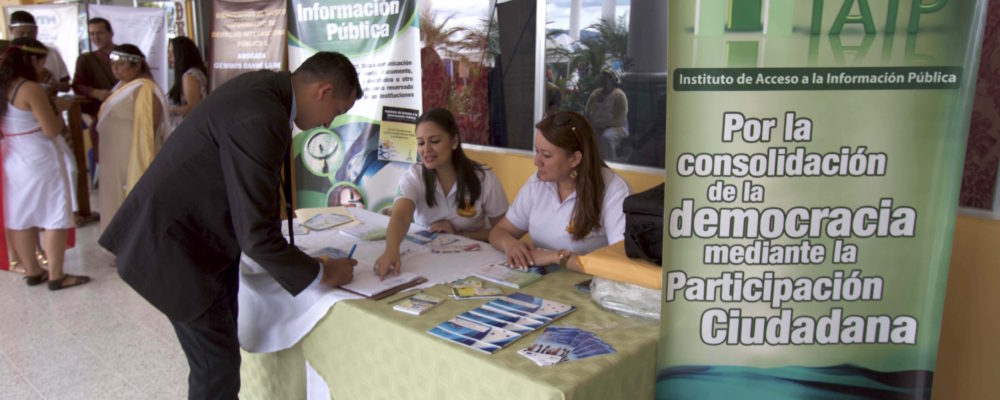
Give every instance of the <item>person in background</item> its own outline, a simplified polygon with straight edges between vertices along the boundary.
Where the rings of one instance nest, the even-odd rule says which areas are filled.
[[[314,284],[333,288],[352,281],[355,259],[313,258],[288,243],[281,233],[280,177],[283,161],[290,153],[293,123],[303,130],[329,125],[335,117],[348,111],[363,94],[355,67],[340,53],[320,52],[305,60],[295,72],[262,70],[245,73],[223,84],[194,109],[166,143],[98,241],[100,245],[115,254],[119,274],[123,280],[170,319],[189,364],[188,399],[237,399],[240,387],[240,348],[237,336],[239,264],[241,253],[263,267],[292,297]]]
[[[579,263],[573,255],[584,254],[624,239],[625,225],[623,202],[631,191],[626,182],[606,166],[598,152],[593,130],[582,116],[574,112],[563,111],[547,116],[535,125],[535,164],[538,170],[520,190],[505,217],[490,231],[489,240],[494,247],[505,252],[510,266],[521,269],[557,263],[572,270],[579,270]],[[532,244],[519,240],[526,234],[530,234]]]
[[[617,87],[619,83],[618,75],[612,68],[606,68],[602,71],[601,80],[601,86],[592,92],[587,101],[585,114],[588,121],[597,135],[600,153],[603,159],[613,159],[617,157],[618,147],[622,139],[628,136],[628,132],[626,128],[626,120],[628,109],[628,102],[625,93]]]
[[[111,69],[110,60],[110,54],[114,48],[112,28],[110,22],[103,18],[93,18],[88,21],[87,29],[90,40],[95,50],[81,54],[77,60],[72,82],[73,89],[76,94],[86,97],[88,100],[82,104],[82,112],[91,118],[89,133],[95,162],[99,162],[99,136],[95,128],[98,122],[98,114],[102,103],[110,94],[117,81]]]
[[[5,101],[0,104],[0,130],[2,134],[3,186],[3,207],[5,228],[10,230],[15,251],[26,268],[25,282],[31,287],[48,281],[49,290],[59,290],[84,284],[90,281],[89,277],[66,274],[63,269],[68,230],[74,227],[71,203],[69,178],[62,153],[69,151],[60,134],[65,127],[56,110],[68,109],[69,101],[57,99],[55,111],[47,95],[37,79],[43,72],[47,51],[43,44],[34,39],[20,38],[12,42],[0,67],[0,93],[4,93]],[[34,256],[40,229],[44,229],[44,246],[47,252],[49,271],[44,270]]]
[[[70,90],[70,77],[66,66],[61,55],[55,47],[45,44],[48,52],[44,66],[45,70],[39,81],[46,89],[50,97],[54,96],[57,92],[66,92]],[[20,10],[11,13],[8,25],[12,40],[24,37],[37,40],[38,28],[34,18],[30,13]]]
[[[169,131],[172,132],[189,112],[208,94],[207,70],[196,45],[190,38],[179,36],[170,40],[168,51],[169,64],[174,71],[174,82],[168,93],[170,104],[170,116],[171,122]]]
[[[420,163],[412,167],[400,180],[397,197],[392,208],[384,252],[375,262],[376,273],[383,279],[391,270],[397,275],[401,272],[400,245],[412,221],[427,227],[429,231],[456,234],[483,241],[489,239],[489,227],[497,224],[503,217],[508,207],[506,195],[497,177],[493,171],[468,158],[462,149],[458,126],[452,113],[444,109],[432,109],[417,118],[416,135]]]
[[[107,97],[99,112],[97,129],[101,137],[99,142],[100,152],[104,155],[99,173],[100,230],[105,229],[129,192],[145,171],[163,144],[169,129],[167,102],[165,95],[152,79],[149,67],[142,52],[134,45],[124,44],[115,47],[110,56],[113,73],[119,82],[112,94]]]

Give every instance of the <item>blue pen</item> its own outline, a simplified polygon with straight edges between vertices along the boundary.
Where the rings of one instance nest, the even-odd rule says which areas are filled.
[[[357,246],[356,242],[352,247],[349,253],[348,258],[349,259],[351,259],[357,247]]]

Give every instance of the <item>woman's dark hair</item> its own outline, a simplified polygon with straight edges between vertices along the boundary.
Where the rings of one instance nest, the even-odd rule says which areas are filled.
[[[168,97],[176,104],[181,104],[183,97],[183,74],[192,68],[198,68],[207,78],[207,70],[196,44],[189,38],[182,36],[178,36],[170,40],[173,49],[174,59],[174,83],[168,93]]]
[[[145,59],[145,56],[142,52],[137,46],[130,44],[121,44],[115,46],[112,51],[142,57],[142,61],[138,62],[129,61],[130,64],[140,66],[140,75],[147,75],[151,74],[150,68],[148,64]]]
[[[19,78],[23,78],[32,81],[37,81],[39,77],[37,75],[33,63],[34,59],[45,57],[48,52],[47,48],[38,40],[24,37],[15,39],[9,43],[8,47],[5,51],[5,56],[0,67],[0,91],[3,95],[3,101],[0,101],[0,117],[6,114],[8,101],[7,96],[9,90],[12,83]]]
[[[452,113],[446,109],[438,108],[426,112],[417,118],[416,124],[427,123],[433,123],[442,130],[448,133],[453,140],[457,140],[458,144],[451,154],[451,161],[456,177],[456,205],[459,210],[473,206],[482,193],[481,181],[476,172],[483,173],[483,166],[467,157],[461,146],[461,140],[458,126]],[[421,164],[425,189],[425,199],[429,207],[436,207],[435,197],[437,180],[436,171],[427,169],[425,165]]]
[[[583,116],[577,113],[569,111],[560,111],[546,116],[535,125],[547,141],[562,149],[570,156],[578,150],[582,156],[581,161],[574,171],[576,172],[575,183],[577,196],[569,228],[573,240],[582,240],[593,230],[601,226],[601,210],[606,187],[601,170],[606,166],[599,153],[593,129]]]

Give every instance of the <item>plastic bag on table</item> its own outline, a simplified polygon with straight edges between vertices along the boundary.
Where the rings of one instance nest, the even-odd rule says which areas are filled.
[[[634,284],[615,281],[595,276],[592,280],[590,285],[592,299],[604,308],[624,315],[656,320],[660,320],[662,294],[659,290],[647,288]]]

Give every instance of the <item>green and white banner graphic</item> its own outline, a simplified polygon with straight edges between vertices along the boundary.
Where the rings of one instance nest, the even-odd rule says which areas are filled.
[[[670,2],[669,49],[670,90],[668,99],[662,321],[656,392],[659,399],[896,398],[930,398],[937,351],[955,215],[987,1],[910,1],[676,0]]]
[[[314,1],[294,0],[289,2],[289,69],[294,70],[307,58],[319,51],[336,51],[348,56],[358,70],[364,95],[347,114],[337,118],[330,127],[297,133],[293,143],[296,166],[297,207],[349,206],[384,212],[392,206],[399,177],[413,164],[379,160],[378,153],[380,125],[383,106],[420,110],[422,97],[418,16],[415,0],[332,0]]]

